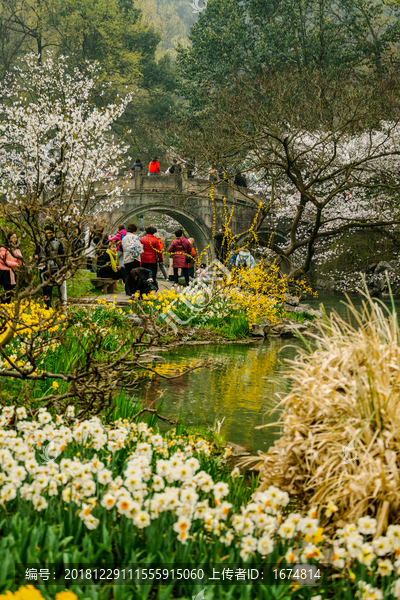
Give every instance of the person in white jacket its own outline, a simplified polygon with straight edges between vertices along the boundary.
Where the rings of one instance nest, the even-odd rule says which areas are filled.
[[[240,250],[236,258],[236,267],[245,267],[251,269],[255,268],[256,262],[250,251],[246,250]]]

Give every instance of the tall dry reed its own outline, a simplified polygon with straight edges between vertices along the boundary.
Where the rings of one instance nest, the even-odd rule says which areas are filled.
[[[349,300],[349,308],[354,324],[349,324],[335,313],[321,321],[312,341],[290,364],[288,374],[292,382],[291,392],[276,405],[282,409],[279,423],[282,428],[282,436],[268,452],[247,460],[247,464],[260,470],[262,491],[272,484],[296,496],[301,504],[308,506],[318,506],[322,517],[329,502],[339,507],[332,520],[354,521],[362,515],[369,514],[378,518],[380,532],[388,522],[400,522],[400,486],[399,476],[400,462],[400,333],[394,306],[391,312],[365,295],[361,311],[357,311]]]

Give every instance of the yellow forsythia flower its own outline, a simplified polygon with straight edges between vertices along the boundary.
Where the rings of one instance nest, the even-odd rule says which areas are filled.
[[[52,384],[53,389],[57,390],[59,387],[59,385],[57,381],[53,381]]]

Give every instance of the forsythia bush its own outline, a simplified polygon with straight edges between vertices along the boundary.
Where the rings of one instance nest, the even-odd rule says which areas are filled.
[[[279,269],[274,263],[267,268],[261,262],[252,269],[241,267],[233,269],[229,278],[212,288],[206,284],[192,285],[180,291],[173,289],[147,295],[140,301],[138,293],[133,303],[136,310],[142,309],[148,314],[156,314],[164,317],[172,312],[178,317],[177,322],[181,324],[201,322],[227,321],[243,315],[249,327],[264,318],[272,322],[277,322],[278,309],[289,293],[289,283],[286,276],[281,276]],[[296,284],[296,294],[300,296],[307,293],[312,293],[311,287],[299,280]]]

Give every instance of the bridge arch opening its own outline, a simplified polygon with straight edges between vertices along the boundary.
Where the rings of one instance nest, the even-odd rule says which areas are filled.
[[[164,214],[169,216],[178,222],[188,234],[188,236],[194,238],[196,247],[200,253],[206,250],[208,246],[209,255],[213,255],[212,231],[206,224],[197,217],[185,209],[180,207],[179,208],[173,207],[163,204],[157,204],[149,203],[149,204],[136,207],[120,216],[113,224],[114,227],[124,223],[128,224],[130,220],[135,220],[149,212]],[[152,224],[147,222],[144,218],[145,226]]]

